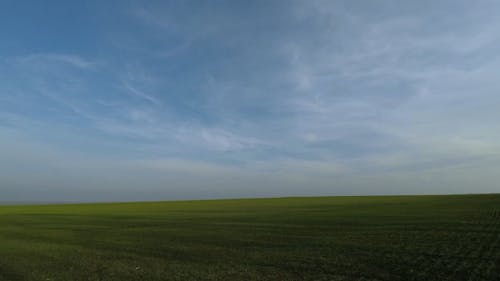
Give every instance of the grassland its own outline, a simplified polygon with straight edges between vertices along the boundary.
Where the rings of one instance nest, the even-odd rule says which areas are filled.
[[[262,199],[96,204],[23,206],[0,206],[0,280],[216,280],[489,280],[500,280],[500,195],[459,195],[453,196],[337,197]]]

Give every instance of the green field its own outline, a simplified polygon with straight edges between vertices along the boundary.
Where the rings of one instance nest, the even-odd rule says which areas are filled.
[[[21,206],[0,206],[0,280],[263,280],[500,280],[500,195],[459,195],[449,196],[327,197],[130,203]]]

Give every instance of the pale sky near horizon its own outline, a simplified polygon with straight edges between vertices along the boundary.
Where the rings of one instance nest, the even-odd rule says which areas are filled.
[[[500,192],[500,1],[315,1],[229,1],[1,1],[0,9],[0,201],[105,201],[320,195],[427,194]]]

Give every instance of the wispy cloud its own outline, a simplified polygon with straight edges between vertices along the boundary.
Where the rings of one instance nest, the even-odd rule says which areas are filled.
[[[29,64],[49,64],[60,63],[87,70],[95,68],[99,66],[98,62],[88,60],[81,57],[77,55],[64,54],[44,53],[38,53],[36,54],[31,54],[26,56],[15,58],[19,62]]]
[[[138,97],[148,101],[156,105],[159,105],[160,103],[157,99],[135,88],[128,83],[129,82],[124,81],[123,84],[124,88],[134,95]]]

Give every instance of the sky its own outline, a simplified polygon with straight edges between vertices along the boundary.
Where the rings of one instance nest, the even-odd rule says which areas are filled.
[[[355,1],[278,0],[264,1],[7,1],[0,2],[0,201],[125,201],[287,196],[476,193],[500,192],[500,20],[500,2],[491,0]]]

